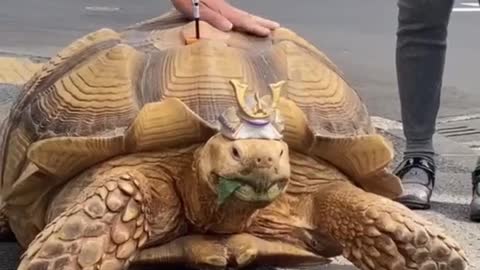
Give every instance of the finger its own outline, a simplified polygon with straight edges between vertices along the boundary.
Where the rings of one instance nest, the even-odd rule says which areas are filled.
[[[270,36],[271,30],[260,25],[256,24],[249,24],[251,25],[238,26],[238,28],[242,31],[252,34],[262,37]]]
[[[258,22],[262,26],[267,28],[273,30],[281,26],[280,25],[280,24],[274,21],[257,16],[254,16],[254,20]]]
[[[255,35],[262,36],[268,36],[271,32],[272,31],[268,28],[263,26],[255,20],[253,16],[249,14],[247,15],[241,15],[230,19],[236,28],[241,29],[241,30]]]
[[[223,6],[222,14],[233,23],[235,27],[242,30],[255,35],[262,36],[267,36],[271,33],[271,29],[274,29],[276,25],[273,21],[268,20],[252,15],[245,11],[234,7],[228,4]]]
[[[254,19],[253,16],[249,15],[250,16],[242,16],[237,22],[233,21],[234,25],[238,28],[249,33],[251,33],[260,36],[268,36],[271,32],[272,31],[268,28],[263,26]]]
[[[200,18],[205,21],[212,25],[214,27],[222,31],[228,31],[232,30],[233,26],[233,23],[224,16],[217,12],[211,9],[204,5],[201,5],[200,14]]]
[[[249,16],[253,16],[253,17],[258,23],[264,27],[274,30],[273,29],[280,27],[280,25],[278,22],[261,17],[256,15],[250,14],[247,12],[238,8],[231,6],[230,6],[233,11],[240,15]],[[229,18],[228,16],[225,17]]]

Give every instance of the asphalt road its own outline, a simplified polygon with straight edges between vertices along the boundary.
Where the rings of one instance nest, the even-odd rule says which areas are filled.
[[[399,120],[399,106],[397,94],[394,60],[396,17],[397,10],[395,0],[301,0],[297,1],[277,0],[248,1],[232,0],[236,5],[258,14],[272,18],[302,35],[326,53],[344,72],[353,85],[358,89],[366,102],[371,114],[386,118]],[[159,15],[171,8],[168,0],[44,0],[40,1],[26,0],[2,0],[0,4],[0,52],[41,56],[50,56],[62,47],[84,34],[102,27],[122,28],[138,21]],[[480,65],[480,54],[477,50],[480,45],[480,37],[478,29],[480,22],[480,12],[467,3],[475,0],[456,1],[456,8],[464,9],[453,13],[449,33],[449,46],[439,121],[464,124],[480,130],[480,121],[468,122],[470,118],[480,118],[480,90],[477,82]],[[475,264],[480,265],[480,247],[479,240],[480,225],[469,223],[466,219],[466,207],[469,197],[468,169],[443,159],[441,165],[446,165],[439,174],[438,195],[434,196],[435,208],[425,214],[433,220],[440,223],[459,238],[473,256]],[[12,269],[12,263],[18,254],[12,245],[0,244],[0,269]],[[354,269],[348,266],[335,265],[332,269]],[[463,8],[474,8],[471,13]],[[454,118],[449,117],[460,115],[466,117]],[[445,154],[456,153],[450,149]],[[394,139],[401,145],[401,140]]]
[[[274,19],[304,36],[328,54],[341,68],[354,85],[360,90],[373,114],[399,120],[399,111],[394,64],[394,51],[397,7],[395,0],[321,0],[299,0],[293,5],[291,0],[278,0],[246,1],[234,0],[233,3],[248,10]],[[74,39],[101,27],[109,27],[120,28],[144,19],[155,16],[169,9],[171,4],[166,0],[45,0],[41,1],[23,0],[2,0],[0,4],[0,51],[50,56]],[[478,29],[480,22],[480,12],[454,12],[449,31],[449,46],[440,117],[480,113],[480,95],[477,80],[480,58],[478,51],[480,40]],[[457,1],[457,7],[467,7],[461,3],[474,0]]]

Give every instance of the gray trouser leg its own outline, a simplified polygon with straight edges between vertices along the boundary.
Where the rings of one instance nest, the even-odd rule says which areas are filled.
[[[435,123],[439,107],[446,50],[447,28],[454,0],[398,0],[399,9],[396,54],[397,77],[401,104],[402,121],[407,142],[405,157],[424,157],[433,159],[434,152],[432,140],[435,129]]]

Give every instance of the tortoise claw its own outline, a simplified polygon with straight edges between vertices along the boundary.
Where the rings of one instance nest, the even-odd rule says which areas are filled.
[[[286,267],[291,267],[321,265],[330,262],[328,259],[309,252],[296,246],[280,241],[270,241],[248,234],[245,233],[234,235],[228,238],[225,243],[229,251],[230,257],[233,262],[235,267],[242,268],[249,265],[255,261],[256,264]]]
[[[249,264],[254,261],[258,254],[258,250],[254,248],[250,247],[246,247],[237,254],[235,255],[235,259],[237,266],[242,267],[243,267]]]
[[[225,269],[227,268],[228,260],[228,253],[226,247],[218,241],[218,238],[210,237],[203,235],[188,235],[176,239],[166,244],[149,248],[141,251],[134,261],[135,264],[151,264],[155,265],[160,264],[176,264],[187,265],[197,269],[206,269],[210,270]]]

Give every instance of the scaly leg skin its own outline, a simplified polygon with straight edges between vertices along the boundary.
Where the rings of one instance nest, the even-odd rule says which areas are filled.
[[[343,255],[355,265],[363,270],[403,270],[407,269],[430,270],[462,270],[467,268],[467,260],[465,254],[456,242],[441,232],[438,227],[423,219],[412,211],[400,204],[389,199],[365,192],[347,182],[335,182],[327,186],[315,196],[315,206],[313,213],[320,230],[331,234],[344,248]]]
[[[95,190],[87,189],[88,194],[84,194],[73,205],[47,225],[43,231],[34,239],[23,256],[18,269],[23,270],[46,269],[89,269],[116,270],[127,269],[137,250],[145,244],[150,232],[149,226],[146,216],[147,210],[144,205],[144,197],[140,191],[138,181],[130,174],[124,174],[117,176],[112,176]]]

